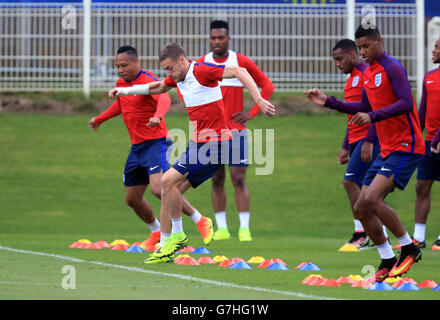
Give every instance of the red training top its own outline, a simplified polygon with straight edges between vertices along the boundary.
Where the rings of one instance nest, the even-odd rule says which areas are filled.
[[[95,122],[99,124],[122,113],[123,119],[128,130],[132,144],[138,144],[150,140],[166,137],[168,134],[164,117],[168,111],[171,103],[168,93],[157,95],[132,95],[117,97],[117,100],[105,111],[95,118]],[[136,78],[131,82],[127,82],[121,78],[116,82],[116,87],[131,87],[137,85],[146,84],[152,82],[159,81],[150,71],[141,70]],[[147,125],[151,117],[157,117],[162,119],[158,126],[152,127]]]

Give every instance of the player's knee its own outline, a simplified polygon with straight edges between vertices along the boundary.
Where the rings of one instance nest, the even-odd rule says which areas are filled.
[[[161,192],[168,192],[174,186],[174,182],[167,174],[163,174],[160,180],[160,184]]]
[[[150,189],[151,194],[156,197],[160,199],[161,197],[161,187],[159,186],[151,186]]]
[[[240,175],[242,174],[231,177],[232,182],[235,188],[239,188],[242,189],[246,187],[246,180],[245,175]]]
[[[137,197],[127,196],[125,200],[126,204],[132,208],[136,208],[140,204],[141,200],[136,198]]]
[[[353,181],[345,179],[343,181],[343,185],[345,189],[348,193],[350,191],[355,187],[357,187],[357,184]]]
[[[425,197],[430,194],[430,189],[428,185],[425,184],[418,181],[416,184],[416,195],[419,197]]]
[[[223,175],[214,175],[212,178],[212,184],[213,188],[218,190],[219,189],[223,189],[224,187],[225,180],[225,176]]]

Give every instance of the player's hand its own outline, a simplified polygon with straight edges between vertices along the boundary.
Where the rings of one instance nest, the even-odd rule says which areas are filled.
[[[128,95],[126,91],[124,88],[120,88],[116,87],[109,91],[109,96],[110,98],[114,98],[118,96],[124,96]]]
[[[358,124],[356,125],[361,126],[371,123],[371,119],[369,115],[367,113],[359,112],[352,117],[348,123],[349,124]]]
[[[361,149],[361,158],[363,162],[367,163],[372,161],[373,148],[373,144],[369,142],[364,142]]]
[[[245,123],[247,121],[252,119],[252,116],[247,112],[237,112],[232,115],[233,117],[232,121],[238,123]]]
[[[257,103],[260,108],[265,115],[271,116],[275,115],[275,106],[273,105],[268,101],[262,98]]]
[[[154,127],[158,126],[160,124],[161,120],[161,118],[157,117],[152,117],[151,119],[150,117],[148,124],[147,122],[147,126]]]
[[[349,162],[349,154],[348,150],[342,148],[338,155],[338,164],[345,164]]]
[[[97,131],[100,125],[101,124],[99,124],[95,122],[95,118],[93,118],[89,120],[88,124],[89,128],[94,129],[92,130]]]
[[[327,97],[323,92],[316,88],[315,88],[311,90],[304,91],[304,93],[308,98],[308,99],[316,104],[323,106],[324,106],[327,100]]]
[[[440,152],[440,141],[437,145],[437,148],[431,147],[431,152],[437,154],[439,154]]]
[[[114,88],[112,89],[108,92],[109,98],[114,98],[116,97],[118,92],[118,88]]]

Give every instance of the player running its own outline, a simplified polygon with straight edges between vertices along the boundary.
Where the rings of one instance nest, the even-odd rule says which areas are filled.
[[[239,215],[240,226],[238,236],[240,241],[252,241],[249,225],[250,215],[250,199],[248,187],[246,181],[246,170],[248,166],[248,133],[246,127],[246,122],[252,119],[261,111],[256,103],[248,113],[243,110],[243,85],[237,78],[223,79],[220,83],[225,111],[226,122],[233,134],[233,151],[228,164],[231,179],[235,192],[235,200]],[[244,67],[261,90],[261,96],[266,100],[270,98],[274,90],[272,82],[258,67],[252,60],[242,54],[229,50],[229,43],[231,39],[229,33],[229,26],[226,21],[215,20],[210,23],[210,43],[211,51],[197,61],[220,65]],[[217,229],[214,235],[214,240],[224,240],[231,239],[227,224],[226,211],[225,168],[223,164],[212,178],[212,199]]]
[[[364,71],[364,85],[361,102],[343,102],[332,97],[328,97],[318,89],[309,90],[305,92],[309,99],[317,104],[346,113],[355,114],[349,122],[361,126],[375,122],[381,153],[372,164],[364,179],[360,195],[355,205],[356,214],[361,221],[368,235],[375,245],[382,260],[377,272],[370,280],[380,282],[389,277],[395,277],[406,273],[414,263],[421,259],[421,251],[412,241],[396,213],[384,200],[389,193],[396,187],[403,190],[417,166],[424,151],[424,144],[416,107],[406,71],[399,61],[389,56],[384,50],[381,35],[376,28],[364,28],[360,25],[355,32],[356,43],[365,62],[369,63],[369,67]],[[382,229],[382,223],[396,236],[402,248],[399,260],[395,256],[393,250]]]
[[[354,232],[351,239],[346,243],[353,245],[358,248],[367,247],[369,243],[369,238],[363,227],[361,222],[356,216],[354,205],[359,196],[361,190],[363,178],[374,160],[380,152],[380,148],[374,125],[368,125],[360,126],[349,122],[354,115],[348,114],[348,120],[347,131],[342,148],[338,156],[338,160],[339,164],[343,164],[348,163],[347,169],[344,176],[343,184],[348,196],[354,217]],[[344,90],[345,101],[361,101],[361,94],[364,82],[363,79],[363,72],[369,65],[361,61],[356,44],[352,39],[343,39],[338,41],[333,49],[333,58],[337,67],[342,73],[351,75],[346,82]]]
[[[93,118],[89,122],[89,127],[96,131],[103,122],[122,113],[123,118],[129,133],[132,144],[131,150],[126,162],[124,173],[124,182],[126,194],[126,202],[148,226],[151,232],[150,237],[142,244],[147,247],[166,239],[170,234],[160,232],[160,224],[154,215],[151,205],[144,196],[148,184],[153,195],[160,199],[161,195],[160,180],[163,173],[169,169],[167,154],[172,142],[167,138],[168,134],[164,118],[170,106],[171,101],[170,96],[166,93],[160,95],[119,97],[108,109],[98,116]],[[116,87],[132,87],[158,81],[154,74],[139,67],[137,50],[130,46],[123,46],[117,51],[116,60],[116,67],[121,78],[117,80]],[[183,198],[183,211],[196,223],[206,245],[212,240],[213,235],[212,220],[201,215],[187,200]]]
[[[186,150],[175,164],[161,177],[161,226],[167,224],[165,218],[171,219],[171,235],[167,242],[152,254],[144,263],[149,264],[156,263],[171,262],[175,252],[187,245],[188,240],[183,230],[181,213],[183,194],[191,186],[195,188],[208,179],[218,170],[221,165],[229,161],[229,154],[231,135],[225,119],[222,95],[219,83],[224,78],[238,78],[249,91],[252,97],[264,113],[273,116],[276,108],[269,102],[261,97],[258,87],[244,68],[238,67],[200,63],[188,60],[184,48],[175,43],[169,43],[161,51],[159,58],[161,66],[167,73],[167,77],[162,81],[158,81],[140,86],[128,88],[113,88],[109,93],[110,97],[134,94],[157,94],[164,93],[177,86],[186,106],[189,117],[194,126],[194,135]]]

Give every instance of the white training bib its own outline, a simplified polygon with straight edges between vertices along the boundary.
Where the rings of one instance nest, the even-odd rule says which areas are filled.
[[[223,99],[222,95],[221,90],[219,85],[215,87],[210,87],[204,86],[198,82],[194,75],[193,70],[196,63],[194,60],[190,65],[189,69],[185,78],[183,81],[177,82],[178,87],[185,103],[186,107],[193,107],[202,105],[217,101]]]
[[[219,63],[215,61],[213,56],[213,52],[208,53],[205,57],[205,62],[214,64],[219,65],[221,64],[227,66],[239,66],[238,62],[237,53],[231,50],[229,50],[228,56],[227,60],[223,63]],[[228,79],[224,79],[220,82],[220,86],[222,86],[243,87],[243,84],[236,78],[232,78]]]

